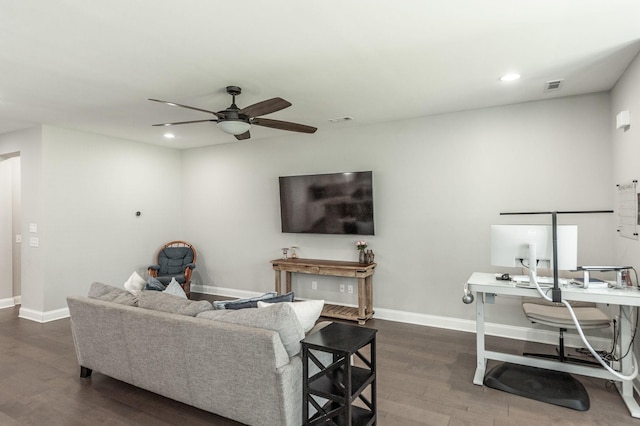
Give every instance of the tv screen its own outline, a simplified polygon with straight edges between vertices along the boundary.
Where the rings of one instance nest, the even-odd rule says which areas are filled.
[[[279,177],[282,232],[291,233],[338,234],[374,235],[372,171],[354,172]]]

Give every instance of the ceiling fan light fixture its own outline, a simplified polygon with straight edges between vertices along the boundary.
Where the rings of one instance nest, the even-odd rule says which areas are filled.
[[[233,135],[239,135],[245,133],[249,130],[251,126],[248,122],[241,120],[231,120],[222,120],[218,121],[217,126],[221,129],[226,133]]]

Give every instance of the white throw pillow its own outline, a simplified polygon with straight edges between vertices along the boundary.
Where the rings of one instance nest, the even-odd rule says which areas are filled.
[[[145,288],[146,282],[135,270],[132,274],[124,284],[124,288],[132,294],[136,295]]]
[[[324,300],[305,300],[307,301],[291,302],[279,302],[290,305],[293,309],[305,333],[306,333],[313,328],[321,313],[324,305]],[[274,304],[258,301],[258,308],[266,308]]]
[[[186,299],[188,299],[184,290],[180,284],[179,284],[175,278],[172,278],[171,282],[169,284],[163,292],[172,295],[180,297]]]

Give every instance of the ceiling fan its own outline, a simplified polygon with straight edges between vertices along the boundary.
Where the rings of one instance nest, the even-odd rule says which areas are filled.
[[[155,99],[149,99],[149,100],[166,104],[172,106],[180,107],[213,114],[216,118],[212,119],[198,120],[169,123],[155,124],[152,126],[167,126],[187,124],[203,122],[215,122],[225,132],[233,135],[239,140],[249,139],[250,135],[249,128],[254,125],[273,128],[283,130],[306,133],[314,133],[318,128],[305,125],[284,121],[262,118],[260,116],[272,113],[288,107],[292,105],[290,102],[278,97],[259,102],[244,108],[238,108],[235,103],[235,97],[241,93],[241,88],[236,86],[227,86],[226,91],[232,98],[232,104],[224,110],[216,112],[172,102]]]

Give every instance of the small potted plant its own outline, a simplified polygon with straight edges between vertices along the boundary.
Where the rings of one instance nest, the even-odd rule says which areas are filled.
[[[367,242],[363,240],[360,240],[356,242],[356,246],[359,251],[359,263],[367,263],[366,259],[365,250],[368,246]]]

